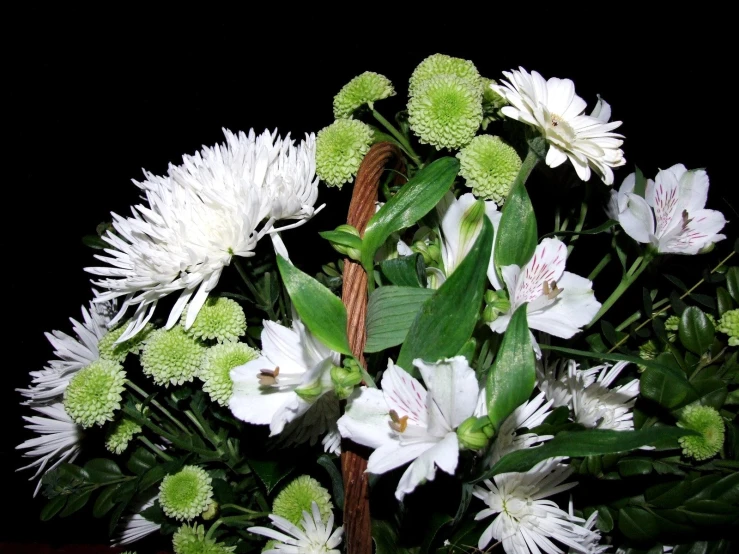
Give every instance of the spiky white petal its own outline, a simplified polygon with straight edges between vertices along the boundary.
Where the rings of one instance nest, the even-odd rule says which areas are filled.
[[[537,444],[553,438],[553,435],[537,435],[533,433],[517,433],[521,429],[531,429],[542,424],[551,413],[552,401],[545,398],[545,394],[542,392],[532,399],[519,406],[512,414],[505,419],[497,433],[491,454],[490,463],[494,464],[503,456],[514,451],[532,447]]]
[[[161,527],[161,525],[148,520],[140,514],[142,512],[154,505],[157,497],[158,496],[154,495],[131,514],[122,520],[117,536],[111,541],[113,545],[117,546],[130,544],[141,539],[150,534],[158,531]]]
[[[576,364],[568,364],[568,377],[567,381],[571,392],[571,404],[575,421],[587,427],[622,431],[633,430],[633,409],[639,390],[639,379],[634,379],[618,387],[610,388],[612,384],[629,362],[619,362],[614,365],[606,364],[583,370],[576,369]]]

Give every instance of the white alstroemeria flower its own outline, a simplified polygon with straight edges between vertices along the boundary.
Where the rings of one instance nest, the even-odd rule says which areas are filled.
[[[579,370],[574,363],[568,364],[568,375],[567,382],[571,392],[571,406],[575,421],[587,427],[622,431],[633,430],[633,407],[639,392],[639,379],[634,379],[623,385],[613,388],[608,388],[630,362],[619,362],[614,365],[606,364],[598,366],[585,370]]]
[[[326,347],[308,331],[295,313],[291,329],[274,322],[263,320],[264,328],[261,335],[262,351],[259,358],[230,370],[234,389],[228,406],[234,416],[240,420],[255,424],[270,425],[271,437],[283,433],[287,424],[304,416],[297,424],[289,429],[291,437],[297,440],[309,440],[314,443],[318,437],[331,429],[339,415],[338,400],[334,394],[330,374],[331,367],[340,363],[340,355]]]
[[[282,532],[266,527],[250,527],[246,531],[264,536],[279,541],[269,549],[263,550],[261,554],[340,554],[340,550],[336,548],[341,542],[343,533],[343,527],[339,527],[332,532],[334,521],[334,516],[332,512],[324,525],[321,516],[320,511],[316,502],[311,503],[311,513],[303,511],[303,519],[301,527],[295,525],[283,517],[272,514],[269,517],[275,527],[279,528]]]
[[[514,451],[532,447],[537,444],[551,439],[554,435],[538,435],[531,433],[517,434],[520,429],[531,429],[542,424],[551,413],[552,400],[546,401],[544,393],[539,393],[537,396],[521,405],[510,415],[505,419],[497,433],[491,453],[490,464],[494,464],[507,454]]]
[[[549,145],[545,163],[554,169],[569,159],[578,175],[585,182],[591,177],[591,168],[597,172],[606,185],[614,184],[612,168],[624,165],[625,161],[621,148],[623,135],[611,132],[621,125],[620,121],[607,123],[604,117],[610,118],[610,105],[606,111],[604,105],[596,106],[591,115],[585,115],[586,102],[575,94],[574,83],[569,79],[551,78],[547,81],[536,71],[528,73],[523,67],[503,73],[509,81],[502,80],[502,85],[491,84],[490,88],[506,99],[510,106],[503,107],[501,111],[504,115],[538,129]]]
[[[364,387],[356,390],[350,398],[345,414],[337,421],[341,435],[358,443],[375,449],[368,461],[367,472],[381,474],[411,462],[399,481],[395,495],[399,501],[423,482],[434,479],[437,466],[450,475],[456,471],[460,446],[455,430],[464,421],[473,415],[480,391],[475,374],[462,355],[429,364],[417,358],[413,363],[419,370],[427,387],[390,361],[381,381],[382,390]]]
[[[482,229],[483,221],[477,198],[471,193],[462,194],[457,200],[452,193],[448,192],[436,208],[441,221],[441,252],[445,276],[448,278],[469,252]],[[501,216],[494,201],[478,201],[484,203],[484,213],[490,219],[496,235]]]
[[[38,468],[30,481],[52,470],[64,462],[72,463],[79,453],[81,441],[84,435],[82,428],[74,422],[66,412],[62,402],[57,402],[52,404],[43,406],[32,406],[33,410],[43,415],[23,416],[24,420],[29,423],[24,427],[35,432],[38,436],[27,440],[17,446],[16,449],[24,450],[23,457],[37,458],[31,463],[18,469],[18,471],[33,467]],[[34,497],[38,493],[41,483],[40,478],[34,492]]]
[[[727,237],[719,233],[726,223],[724,215],[720,211],[705,209],[709,185],[709,178],[703,169],[689,171],[681,163],[657,173],[654,181],[648,179],[644,198],[634,193],[636,181],[635,173],[631,173],[624,180],[619,191],[611,191],[611,200],[606,211],[611,218],[618,221],[626,233],[636,241],[654,246],[659,253],[688,254],[697,254],[704,248]]]
[[[588,552],[582,544],[589,542],[593,533],[583,526],[585,520],[573,517],[546,498],[574,487],[577,483],[563,483],[572,473],[571,467],[559,463],[564,458],[553,458],[541,462],[525,473],[504,473],[496,475],[492,480],[483,481],[487,488],[475,487],[472,494],[485,502],[488,507],[477,513],[474,519],[478,520],[498,514],[479,539],[478,548],[483,551],[493,539],[501,541],[507,554],[539,554],[542,550],[548,554],[561,554],[562,550],[552,542],[551,538],[580,553]]]
[[[74,375],[80,370],[99,359],[98,343],[108,333],[108,325],[115,315],[117,302],[113,301],[100,303],[90,302],[89,309],[82,306],[82,322],[70,318],[75,337],[57,330],[44,334],[54,349],[54,354],[58,358],[48,362],[47,366],[41,370],[28,372],[31,378],[31,386],[26,389],[16,389],[20,394],[28,398],[28,402],[45,402],[61,395]],[[98,292],[93,289],[93,294],[97,298]]]
[[[516,265],[505,266],[500,269],[509,295],[510,309],[489,324],[494,332],[503,333],[507,327],[512,315],[519,306],[527,302],[527,318],[529,328],[539,330],[561,338],[570,338],[593,319],[601,305],[595,298],[590,280],[565,271],[567,248],[560,240],[552,238],[544,238],[537,247],[530,261],[522,268]],[[501,289],[495,273],[494,261],[492,257],[488,269],[488,278],[496,289]]]
[[[123,519],[121,522],[117,536],[111,541],[114,546],[118,546],[130,544],[143,538],[152,533],[159,531],[161,525],[148,520],[141,515],[141,512],[153,506],[159,495],[154,495],[131,514]]]
[[[206,148],[192,156],[184,156],[182,166],[170,165],[167,176],[161,177],[146,172],[144,182],[133,182],[144,192],[147,204],[134,206],[132,217],[125,218],[113,213],[113,228],[103,238],[111,246],[105,250],[107,255],[97,257],[110,266],[86,268],[88,272],[105,277],[95,283],[108,290],[100,296],[99,302],[125,295],[121,309],[113,323],[122,318],[129,307],[137,307],[132,321],[118,341],[128,340],[142,329],[152,316],[159,300],[175,291],[182,291],[166,322],[167,329],[173,327],[189,302],[185,326],[190,327],[210,292],[217,286],[223,268],[229,265],[233,256],[251,257],[257,242],[265,233],[275,231],[271,227],[277,218],[299,219],[299,225],[313,214],[311,203],[315,201],[314,163],[309,160],[314,149],[312,137],[295,149],[289,139],[282,139],[267,131],[257,137],[254,132],[234,134],[224,129],[226,143]],[[269,218],[258,232],[257,225],[265,218]]]

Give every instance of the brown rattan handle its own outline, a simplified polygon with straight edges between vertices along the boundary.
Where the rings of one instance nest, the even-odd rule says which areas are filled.
[[[371,523],[369,505],[369,488],[366,472],[368,454],[367,450],[345,439],[342,444],[341,464],[345,492],[344,517],[344,534],[347,554],[372,554]],[[372,146],[362,161],[356,178],[348,214],[347,223],[355,227],[363,235],[368,222],[375,213],[375,204],[377,200],[379,183],[386,166],[391,159],[395,159],[397,168],[402,163],[399,149],[391,143],[383,142]],[[365,365],[363,351],[366,341],[365,323],[367,306],[367,275],[360,264],[348,259],[344,259],[342,299],[346,306],[348,318],[347,331],[351,349],[356,358]]]

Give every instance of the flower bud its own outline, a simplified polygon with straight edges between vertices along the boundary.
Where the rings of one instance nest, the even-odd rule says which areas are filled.
[[[357,249],[338,242],[329,241],[332,247],[339,253],[357,261],[361,261],[361,252]],[[350,234],[359,238],[360,234],[356,228],[347,224],[341,224],[334,231]]]
[[[344,367],[334,366],[331,369],[331,378],[334,388],[335,393],[339,399],[346,399],[352,392],[355,386],[361,383],[362,379],[361,371],[356,361],[347,358],[344,362]]]
[[[219,505],[214,499],[200,516],[206,521],[214,520],[218,516],[220,512]]]
[[[493,436],[494,432],[493,426],[489,419],[485,417],[477,418],[472,416],[461,423],[456,432],[460,443],[463,448],[474,450],[479,450],[483,448],[487,445],[489,439]]]
[[[487,291],[485,298],[486,306],[483,313],[483,319],[485,323],[490,323],[496,320],[501,315],[508,312],[511,307],[510,301],[505,290],[501,290],[499,291]]]

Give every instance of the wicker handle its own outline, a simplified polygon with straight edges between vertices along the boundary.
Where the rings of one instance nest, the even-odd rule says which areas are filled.
[[[367,450],[345,439],[342,444],[341,464],[345,493],[344,516],[344,528],[347,554],[372,554],[372,545],[368,479],[365,473],[368,455]],[[383,142],[372,146],[364,158],[356,178],[346,223],[355,227],[363,235],[368,222],[374,214],[380,179],[386,166],[391,159],[395,158],[397,168],[402,163],[399,149],[391,143]],[[347,331],[351,349],[356,358],[366,365],[363,355],[366,338],[365,324],[367,305],[367,275],[361,265],[349,259],[344,259],[342,299],[347,309],[348,320]]]

